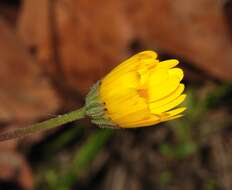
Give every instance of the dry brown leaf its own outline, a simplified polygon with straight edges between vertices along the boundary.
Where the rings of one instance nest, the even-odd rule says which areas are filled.
[[[25,189],[32,189],[33,185],[33,179],[32,172],[25,159],[24,156],[17,152],[16,149],[17,141],[8,141],[0,143],[0,179],[3,180],[17,180],[20,185]]]
[[[19,15],[18,24],[18,33],[22,41],[27,48],[33,51],[34,54],[36,54],[37,62],[39,64],[41,64],[46,71],[53,75],[56,75],[56,66],[53,59],[54,55],[53,56],[54,51],[52,45],[52,41],[53,37],[51,33],[51,24],[50,20],[51,17],[50,12],[52,3],[48,0],[44,0],[36,1],[25,0],[23,3],[22,8]]]
[[[60,82],[65,81],[66,85],[77,90],[83,94],[87,92],[91,84],[98,80],[108,71],[124,57],[127,55],[126,49],[131,37],[131,33],[129,24],[123,14],[123,10],[119,2],[113,1],[94,2],[89,3],[84,0],[76,1],[71,1],[63,0],[48,4],[48,0],[43,0],[36,3],[36,7],[30,0],[24,0],[21,16],[19,22],[19,32],[26,44],[29,46],[32,41],[38,49],[38,56],[39,62],[45,63],[45,65],[55,63],[56,67],[62,72],[62,76],[55,76],[61,78]],[[44,18],[50,15],[49,20],[45,22]],[[52,62],[48,63],[45,58],[46,56],[48,60],[53,60]],[[49,9],[45,6],[50,6],[50,9]],[[44,10],[40,12],[41,8]],[[51,24],[48,26],[48,22]],[[41,35],[42,31],[44,35]],[[54,52],[52,54],[48,52]]]
[[[36,63],[22,44],[20,40],[10,27],[5,23],[3,19],[0,19],[0,68],[1,66],[0,73],[0,120],[5,122],[18,121],[28,121],[33,120],[39,117],[46,116],[50,113],[57,109],[59,105],[57,96],[49,83],[47,78],[43,75],[40,69]]]
[[[137,35],[151,47],[156,47],[164,51],[177,55],[190,61],[191,63],[204,70],[215,77],[224,80],[232,80],[232,64],[231,66],[232,58],[232,50],[231,37],[230,37],[223,10],[223,1],[213,0],[178,0],[174,1],[170,0],[144,0],[146,1],[139,0],[133,1],[127,4],[128,16],[133,23],[134,28],[136,28]]]
[[[99,79],[113,67],[130,54],[131,41],[141,41],[141,44],[154,49],[159,49],[163,51],[186,59],[213,76],[223,80],[232,80],[231,72],[232,48],[229,34],[224,16],[222,1],[214,0],[193,0],[189,1],[181,0],[174,1],[170,0],[151,0],[115,1],[117,0],[91,2],[83,0],[78,0],[74,1],[68,0],[51,1],[47,0],[38,1],[35,3],[28,0],[24,0],[22,8],[21,16],[18,23],[20,36],[28,47],[36,47],[38,61],[51,70],[55,70],[57,81],[59,81],[72,89],[79,90],[82,94],[86,93],[90,85]]]

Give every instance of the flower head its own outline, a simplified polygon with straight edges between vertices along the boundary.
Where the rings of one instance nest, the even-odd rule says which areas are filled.
[[[86,101],[87,113],[92,119],[96,123],[100,125],[105,125],[124,128],[129,128],[149,126],[165,121],[180,117],[182,112],[187,108],[183,107],[175,108],[184,101],[186,95],[182,94],[184,90],[184,84],[180,83],[183,77],[183,71],[179,68],[174,68],[178,64],[178,60],[172,59],[160,62],[157,58],[157,54],[153,51],[144,51],[133,56],[119,65],[101,80],[90,92]]]

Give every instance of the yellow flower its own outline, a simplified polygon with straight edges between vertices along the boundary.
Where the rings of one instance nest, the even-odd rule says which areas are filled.
[[[110,120],[110,125],[125,128],[129,128],[149,126],[165,121],[180,117],[182,112],[187,108],[183,107],[175,108],[184,101],[186,95],[182,94],[184,90],[184,84],[180,83],[183,77],[183,71],[179,68],[173,68],[178,64],[178,60],[172,59],[160,62],[157,58],[157,54],[153,51],[144,51],[133,56],[119,65],[103,78],[100,83],[96,88],[98,93],[96,97],[102,103],[103,107],[101,107],[102,113],[95,112],[95,117],[93,117],[89,114],[95,122],[101,124],[99,120],[103,115],[106,120]],[[88,109],[92,114],[94,109]],[[107,125],[104,120],[102,123]]]

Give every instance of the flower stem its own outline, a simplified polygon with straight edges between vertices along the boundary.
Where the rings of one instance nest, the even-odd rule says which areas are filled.
[[[32,125],[28,127],[22,128],[20,128],[6,132],[0,134],[0,141],[2,141],[9,140],[14,138],[23,137],[30,134],[40,131],[51,129],[67,123],[80,119],[85,117],[85,107],[79,109],[62,115],[58,115],[57,117]]]

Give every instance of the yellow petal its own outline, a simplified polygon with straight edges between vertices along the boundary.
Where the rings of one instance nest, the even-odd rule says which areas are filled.
[[[145,111],[149,112],[147,105],[143,98],[141,98],[135,90],[131,90],[130,94],[131,94],[130,98],[129,96],[125,99],[121,98],[119,103],[116,97],[114,102],[110,101],[106,101],[106,106],[108,110],[108,114],[109,113],[112,120],[118,119],[118,118],[126,116],[134,112],[136,112],[143,111],[145,114]]]
[[[167,112],[164,113],[166,113],[170,116],[168,117],[172,117],[181,113],[186,110],[186,107],[180,107],[178,108],[177,108]]]
[[[161,83],[166,81],[170,77],[167,69],[163,68],[158,68],[160,69],[153,68],[155,69],[152,69],[149,76],[150,76],[149,79],[149,81],[147,81],[150,86],[153,86]]]
[[[131,123],[135,123],[135,122],[148,119],[150,115],[150,111],[149,113],[148,109],[142,109],[144,110],[134,111],[129,113],[129,112],[125,115],[118,116],[120,115],[117,116],[119,117],[114,117],[113,120],[117,123],[118,123],[119,126],[125,126]]]
[[[183,102],[186,97],[186,95],[184,94],[180,96],[174,100],[166,104],[159,107],[156,107],[155,104],[151,104],[150,107],[151,112],[155,114],[160,114],[169,110],[176,107],[177,106]]]
[[[110,83],[106,83],[103,81],[102,80],[101,88],[101,92],[103,99],[109,99],[120,96],[120,95],[125,94],[124,91],[126,91],[131,88],[137,88],[138,84],[139,77],[137,73],[135,72],[127,72],[129,73],[124,73],[120,75],[122,76],[117,77]]]
[[[162,115],[164,116],[154,115],[148,119],[145,119],[140,121],[128,123],[123,126],[123,127],[128,128],[134,127],[132,128],[138,127],[142,127],[154,125],[164,121],[167,121],[182,117],[184,115],[177,115],[183,112],[183,111],[187,109],[185,107],[182,107],[175,109],[165,113],[165,114]]]
[[[119,76],[123,73],[129,72],[131,71],[135,71],[140,65],[140,68],[148,65],[157,64],[158,62],[156,61],[157,55],[158,54],[153,51],[145,51],[137,54],[126,60],[122,63],[113,69],[103,80],[106,81],[111,81],[115,79],[115,75]]]
[[[159,107],[168,103],[174,100],[179,96],[181,95],[184,90],[185,86],[184,88],[184,84],[181,83],[177,88],[177,89],[170,94],[164,97],[163,98],[156,101],[153,101],[149,102],[149,107]]]
[[[163,69],[159,69],[156,71],[151,73],[151,75],[148,82],[148,88],[149,98],[149,102],[154,101],[161,99],[176,90],[176,89],[179,85],[180,82],[183,77],[183,72],[182,70],[177,68],[172,68],[174,69],[169,69],[167,70]]]
[[[179,61],[175,59],[168,59],[170,60],[161,61],[158,66],[158,68],[162,68],[169,69],[175,67],[177,64],[178,66]]]
[[[169,69],[169,71],[168,71],[170,75],[175,76],[179,79],[180,82],[183,78],[184,76],[183,70],[179,68],[172,68],[174,69]]]
[[[171,117],[167,117],[167,118],[162,120],[162,122],[176,119],[182,117],[184,115],[178,115]]]
[[[159,116],[157,116],[153,115],[152,117],[151,115],[149,119],[144,119],[139,121],[135,121],[130,123],[128,123],[124,125],[122,125],[122,127],[127,128],[133,128],[142,127],[154,125],[160,123],[161,119]]]
[[[165,97],[171,93],[176,90],[179,85],[179,79],[174,76],[170,76],[167,80],[159,84],[157,84],[153,85],[152,81],[148,88],[148,92],[149,96],[148,102],[156,101]]]

